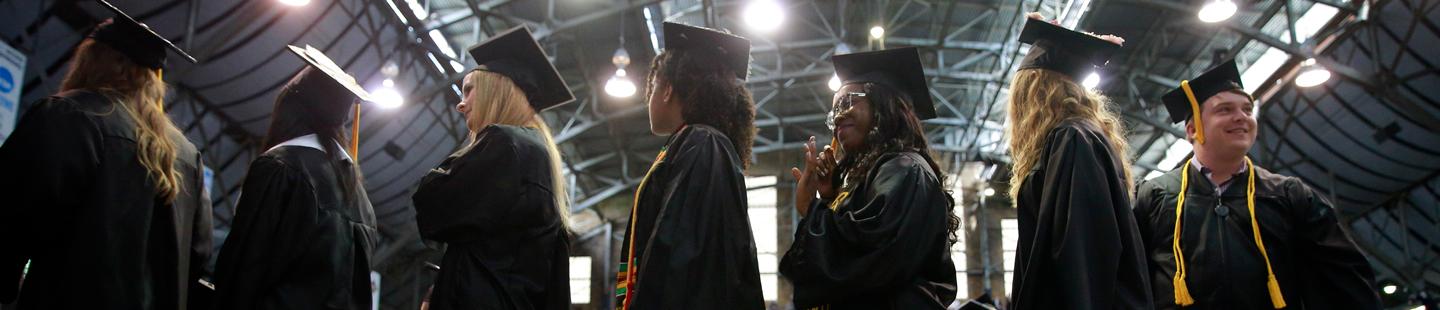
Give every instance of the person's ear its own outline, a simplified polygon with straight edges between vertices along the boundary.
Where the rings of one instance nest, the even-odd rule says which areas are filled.
[[[1188,141],[1194,141],[1196,130],[1194,126],[1194,122],[1188,119],[1185,123],[1185,139]]]
[[[663,85],[659,88],[660,92],[661,98],[666,105],[673,104],[675,100],[673,100],[673,88],[668,85]]]

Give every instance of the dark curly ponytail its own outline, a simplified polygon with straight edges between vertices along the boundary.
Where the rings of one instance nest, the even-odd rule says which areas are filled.
[[[729,138],[742,161],[745,168],[749,167],[753,142],[756,130],[754,126],[755,112],[755,104],[751,94],[742,81],[734,77],[735,73],[720,62],[708,58],[701,54],[682,49],[670,50],[666,49],[652,61],[652,70],[648,78],[652,81],[658,79],[670,87],[672,99],[682,105],[682,117],[686,124],[703,124],[717,128]]]

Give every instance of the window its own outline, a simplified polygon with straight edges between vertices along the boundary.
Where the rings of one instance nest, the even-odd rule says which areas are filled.
[[[778,293],[778,255],[777,236],[779,232],[777,226],[777,191],[775,187],[778,178],[774,176],[763,176],[761,177],[748,177],[745,182],[747,187],[754,189],[747,192],[747,199],[749,204],[748,213],[757,252],[757,259],[764,298],[768,301],[776,301]]]
[[[1004,284],[1007,293],[1012,286],[1016,252],[1018,245],[1018,219],[1002,219],[1001,221],[1003,252]]]
[[[569,258],[570,300],[572,304],[586,304],[590,303],[591,291],[591,257],[585,256],[575,256]]]
[[[956,204],[953,211],[954,214],[962,219],[962,224],[956,232],[957,241],[952,245],[951,249],[952,259],[955,265],[956,275],[957,300],[963,301],[975,296],[969,296],[968,286],[967,257],[965,245],[964,209],[963,200],[963,194],[959,186],[955,186],[952,190],[952,197]],[[948,178],[951,180],[958,180],[958,175],[953,175]],[[954,182],[959,185],[959,180]]]

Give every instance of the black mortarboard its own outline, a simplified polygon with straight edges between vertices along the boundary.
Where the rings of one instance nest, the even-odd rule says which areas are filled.
[[[1113,54],[1122,46],[1089,34],[1075,31],[1036,18],[1026,18],[1026,22],[1019,38],[1019,42],[1033,44],[1019,69],[1030,69],[1035,68],[1052,70],[1068,76],[1077,81],[1096,67],[1105,65]]]
[[[1239,89],[1243,91],[1243,86],[1236,62],[1232,59],[1224,62],[1204,73],[1195,79],[1184,81],[1181,86],[1170,91],[1163,96],[1162,100],[1169,113],[1172,124],[1182,122],[1199,113],[1200,105],[1213,96],[1222,92]],[[1194,97],[1194,108],[1185,91],[1187,85]]]
[[[736,77],[742,80],[747,78],[748,70],[750,43],[748,39],[717,30],[671,22],[665,22],[663,25],[665,49],[682,49],[692,51],[714,57],[735,73]]]
[[[363,101],[375,101],[365,89],[359,85],[355,78],[347,73],[322,52],[308,45],[303,48],[292,46],[288,46],[289,50],[299,57],[308,65],[320,71],[340,87],[335,90],[347,91],[355,97]]]
[[[575,98],[558,71],[549,60],[542,48],[525,26],[516,26],[468,49],[475,61],[485,67],[482,70],[501,74],[511,79],[525,94],[533,109],[538,112],[573,101]]]
[[[167,56],[166,49],[171,50],[193,64],[196,60],[171,42],[111,4],[104,0],[97,0],[101,5],[114,13],[114,17],[103,22],[91,33],[89,37],[114,49],[125,55],[135,63],[153,69],[160,69],[165,66]]]
[[[889,87],[900,94],[909,98],[917,117],[922,120],[935,118],[936,114],[917,48],[912,47],[838,55],[831,57],[837,75],[844,84],[865,82],[878,84]]]

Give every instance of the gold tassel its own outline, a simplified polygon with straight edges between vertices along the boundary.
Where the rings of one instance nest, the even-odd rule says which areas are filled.
[[[1174,292],[1176,304],[1180,306],[1188,306],[1194,304],[1194,299],[1190,294],[1187,286],[1181,275],[1177,274],[1174,279]]]
[[[1177,305],[1182,306],[1192,305],[1194,301],[1185,282],[1186,270],[1183,254],[1183,249],[1180,244],[1182,229],[1181,223],[1183,219],[1182,214],[1188,186],[1188,169],[1191,161],[1187,161],[1182,168],[1182,178],[1180,191],[1177,199],[1175,224],[1172,241],[1172,250],[1175,260],[1177,269],[1173,280],[1174,292],[1174,298]]]
[[[1203,124],[1201,120],[1200,113],[1201,113],[1200,104],[1189,85],[1189,81],[1186,80],[1181,81],[1181,86],[1188,100],[1191,104],[1192,116],[1196,130],[1196,137],[1195,139],[1198,144],[1205,144],[1205,137],[1203,128]]]
[[[359,103],[354,106],[354,119],[352,123],[352,142],[350,150],[351,155],[355,160],[357,164],[359,163],[358,150],[358,144],[360,139],[359,132],[360,112],[361,112]]]
[[[1247,189],[1247,205],[1251,220],[1251,224],[1256,244],[1264,260],[1267,270],[1268,279],[1267,284],[1268,291],[1274,308],[1277,309],[1285,308],[1286,304],[1278,283],[1278,281],[1275,277],[1261,234],[1258,223],[1258,219],[1255,214],[1255,205],[1254,201],[1255,191],[1255,167],[1250,159],[1246,156],[1245,163],[1249,171]]]
[[[1286,303],[1282,294],[1277,280],[1272,273],[1269,277],[1267,284],[1270,298],[1275,309],[1280,309],[1286,307]]]

